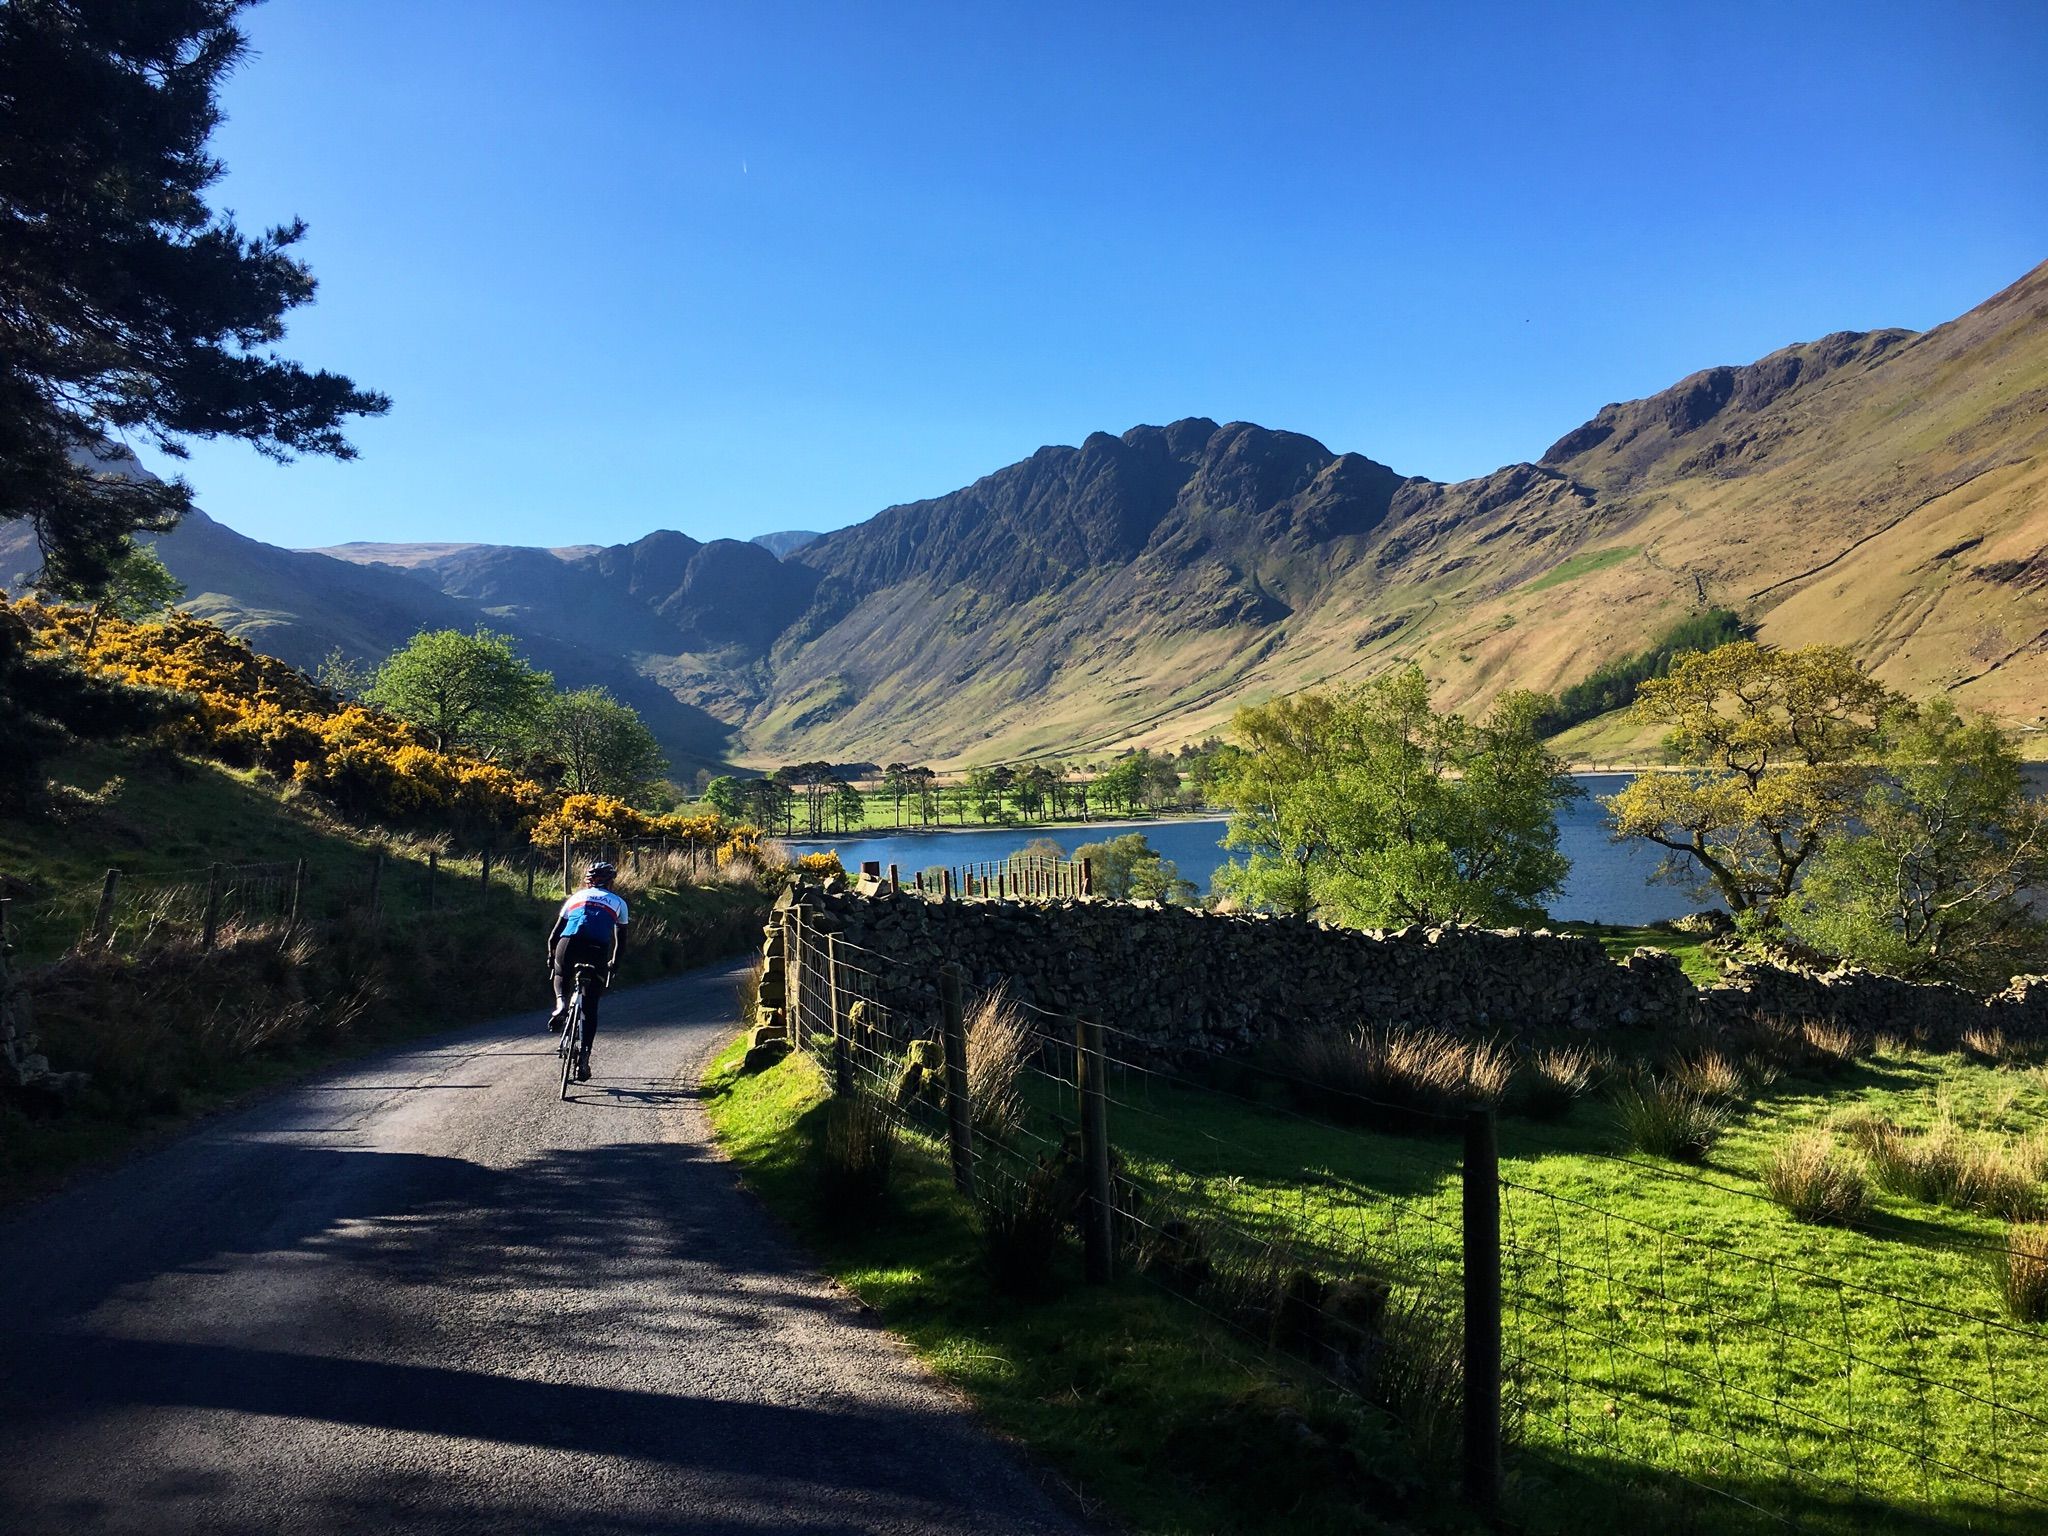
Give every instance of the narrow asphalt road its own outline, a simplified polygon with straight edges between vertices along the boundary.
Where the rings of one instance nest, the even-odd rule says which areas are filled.
[[[809,1268],[711,1149],[693,1085],[730,1019],[734,971],[718,967],[608,998],[590,1084],[558,1103],[553,1050],[535,1015],[459,1031],[296,1088],[0,1224],[0,1529],[10,1533],[641,1533],[1074,1533],[1009,1450],[990,1438],[883,1332]]]

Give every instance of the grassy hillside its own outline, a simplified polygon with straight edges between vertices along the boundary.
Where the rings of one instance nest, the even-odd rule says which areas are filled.
[[[1647,400],[1609,407],[1532,464],[1450,487],[1401,481],[1376,521],[1354,515],[1371,502],[1331,491],[1356,456],[1246,498],[1227,464],[1205,466],[1184,503],[1129,557],[1054,578],[1024,580],[1027,546],[1001,563],[893,575],[862,546],[907,547],[924,503],[827,537],[798,555],[857,585],[841,615],[778,654],[774,691],[748,722],[742,743],[760,763],[832,750],[881,760],[910,751],[985,760],[1051,751],[1170,745],[1218,730],[1238,703],[1419,660],[1449,704],[1478,706],[1508,686],[1561,690],[1702,608],[1732,607],[1776,644],[1846,641],[1881,679],[1914,695],[1944,689],[2017,725],[2041,724],[2048,699],[2048,587],[2038,554],[2048,541],[2048,266],[1958,320],[1924,334],[1878,332],[1797,346],[1742,368],[1710,370]],[[853,696],[837,713],[806,720],[782,707],[829,674]],[[1655,743],[1609,725],[1603,755],[1639,760]],[[1343,507],[1353,520],[1312,515],[1321,506]]]
[[[366,1050],[498,1013],[547,1008],[540,952],[560,894],[550,855],[500,850],[487,894],[477,848],[350,823],[260,774],[154,749],[102,745],[71,752],[52,764],[54,814],[0,817],[0,883],[8,900],[12,964],[34,1010],[34,1028],[53,1068],[93,1074],[85,1093],[63,1107],[34,1099],[0,1103],[0,1171],[12,1199],[249,1092]],[[623,877],[637,918],[622,961],[622,983],[668,974],[744,948],[765,920],[772,882],[679,859]],[[208,864],[273,866],[225,901],[219,943],[210,954],[199,945]],[[287,933],[280,900],[295,860],[309,865],[302,924]],[[107,869],[121,871],[112,930],[104,942],[89,936]],[[381,863],[377,914],[367,908],[371,865]]]

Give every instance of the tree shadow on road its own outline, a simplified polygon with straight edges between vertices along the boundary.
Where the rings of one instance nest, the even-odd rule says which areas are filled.
[[[345,1484],[360,1528],[440,1529],[395,1517],[422,1497],[401,1487],[423,1455],[470,1459],[534,1451],[612,1466],[630,1488],[674,1478],[731,1489],[733,1503],[717,1523],[677,1517],[666,1530],[762,1530],[761,1509],[804,1510],[794,1529],[840,1530],[847,1499],[879,1512],[856,1528],[979,1529],[977,1480],[1002,1462],[968,1421],[889,1376],[894,1363],[850,1304],[812,1274],[721,1161],[693,1143],[651,1140],[547,1151],[504,1169],[459,1158],[272,1143],[233,1164],[236,1184],[175,1228],[79,1245],[61,1274],[0,1280],[0,1303],[22,1328],[0,1339],[0,1426],[31,1434],[37,1425],[132,1425],[145,1409],[144,1421],[262,1423],[266,1429],[223,1462],[219,1435],[165,1436],[178,1450],[155,1465],[125,1452],[64,1523],[89,1530],[116,1514],[125,1527],[161,1499],[162,1528],[235,1529],[234,1509],[277,1488],[279,1447],[305,1447],[281,1508],[299,1509]],[[327,1462],[340,1429],[422,1437],[446,1450],[381,1457],[343,1435],[345,1477]],[[0,1471],[0,1524],[56,1512],[47,1492]],[[555,1522],[552,1493],[508,1518],[507,1530],[586,1529]],[[675,1085],[628,1079],[618,1098],[645,1108],[648,1095],[695,1096]],[[478,1529],[473,1505],[448,1509],[450,1528]],[[451,1495],[443,1479],[429,1478],[428,1503]]]

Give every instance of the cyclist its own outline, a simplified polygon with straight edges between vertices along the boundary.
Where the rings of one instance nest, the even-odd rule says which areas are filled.
[[[588,1081],[591,1044],[597,1028],[598,1000],[611,981],[619,950],[621,932],[628,923],[628,904],[611,890],[617,871],[610,862],[598,861],[588,866],[585,887],[571,894],[563,903],[548,939],[549,968],[554,992],[554,1009],[548,1021],[549,1032],[560,1033],[568,1016],[568,999],[578,965],[590,965],[597,971],[585,996],[581,1051],[575,1067],[576,1081]]]

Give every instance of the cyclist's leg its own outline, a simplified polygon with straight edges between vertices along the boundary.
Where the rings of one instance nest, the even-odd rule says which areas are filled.
[[[586,943],[578,946],[572,965],[589,967],[586,980],[581,983],[582,1007],[582,1042],[579,1060],[580,1068],[587,1071],[592,1043],[598,1020],[598,1002],[604,990],[604,955],[597,946]]]
[[[584,992],[584,1042],[590,1042],[590,1037],[598,1031],[598,999],[604,995],[604,963],[600,961],[591,961],[596,975],[590,976],[590,991]]]
[[[594,962],[594,970],[584,996],[584,1052],[587,1060],[590,1043],[595,1034],[599,1011],[599,1003],[606,989],[605,970],[602,963]]]
[[[559,1032],[567,1018],[568,1006],[568,990],[572,983],[572,972],[568,956],[569,938],[559,939],[552,954],[551,975],[554,1004],[548,1023],[549,1032]]]

